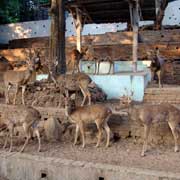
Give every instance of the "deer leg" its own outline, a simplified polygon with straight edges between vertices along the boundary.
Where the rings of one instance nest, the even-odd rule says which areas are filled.
[[[24,144],[20,151],[22,153],[23,152],[25,148],[28,143],[30,137],[29,134],[29,128],[27,124],[25,123],[24,122],[23,127],[26,135],[26,139]]]
[[[78,144],[77,143],[77,141],[79,133],[79,126],[80,125],[76,124],[75,137],[74,141],[74,145]]]
[[[38,141],[38,152],[42,151],[41,150],[41,141],[40,134],[38,128],[34,128],[36,129],[34,131],[37,137]]]
[[[14,126],[12,125],[10,125],[9,129],[10,141],[10,145],[9,152],[13,151],[12,150],[13,144],[13,130]]]
[[[99,74],[100,62],[97,62],[97,74]]]
[[[79,74],[80,71],[80,59],[77,63],[77,68]]]
[[[16,102],[16,98],[18,93],[19,86],[17,84],[16,87],[14,99],[13,103],[15,106]]]
[[[9,131],[6,135],[5,142],[3,148],[4,150],[6,148],[9,136]]]
[[[83,142],[82,147],[84,148],[86,143],[85,142],[85,136],[84,129],[84,125],[81,121],[81,123],[79,123],[79,126],[82,138],[82,144]]]
[[[112,63],[110,61],[110,66],[109,70],[107,74],[111,74],[110,73],[112,67]]]
[[[159,88],[161,88],[162,87],[161,82],[161,71],[159,71],[157,72],[158,80]]]
[[[155,75],[154,71],[151,71],[151,80],[153,83],[154,79],[154,75]]]
[[[102,131],[103,130],[101,124],[98,123],[98,119],[96,122],[96,124],[98,131],[98,138],[97,143],[95,147],[99,147],[100,141],[101,141]]]
[[[169,122],[168,123],[168,124],[170,128],[174,138],[175,147],[174,145],[174,151],[177,152],[179,151],[178,143],[178,139],[179,135],[177,130],[177,126],[179,126],[173,123]]]
[[[106,148],[107,147],[109,146],[110,138],[110,129],[106,121],[104,124],[104,128],[106,132],[107,136]]]
[[[95,60],[94,59],[95,67],[94,75],[97,74],[97,61]]]
[[[24,97],[24,93],[25,93],[26,86],[22,86],[22,104],[25,105]]]
[[[9,91],[11,87],[11,85],[9,83],[7,86],[7,89],[5,93],[5,98],[6,104],[9,104]]]
[[[88,104],[91,105],[91,95],[89,91],[89,89],[87,93],[88,99]]]
[[[150,124],[147,125],[146,123],[144,126],[144,141],[142,150],[141,155],[141,156],[145,156],[145,152],[147,151],[147,143],[150,130]]]
[[[83,95],[83,100],[81,104],[82,107],[85,103],[87,95],[86,94],[84,90],[81,86],[79,86],[81,91]]]
[[[113,62],[110,62],[110,66],[108,74],[110,74],[110,72],[114,64]],[[113,73],[114,73],[114,72],[113,71]]]

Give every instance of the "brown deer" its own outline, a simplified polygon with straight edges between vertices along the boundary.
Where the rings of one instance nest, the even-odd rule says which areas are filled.
[[[8,70],[13,70],[13,67],[8,60],[4,57],[0,55],[0,72],[4,72]]]
[[[88,60],[96,62],[95,63],[95,73],[93,74],[99,74],[100,64],[102,62],[109,62],[110,64],[109,70],[108,70],[107,74],[110,74],[111,70],[112,66],[113,68],[114,63],[111,57],[103,54],[100,55],[96,53],[91,43],[86,47],[84,58]]]
[[[156,74],[158,78],[159,89],[160,88],[162,87],[162,79],[163,71],[164,59],[160,57],[159,53],[159,49],[157,47],[154,53],[153,51],[153,55],[150,68],[151,68],[152,78],[153,81],[155,77]]]
[[[11,86],[15,86],[16,88],[15,94],[13,102],[13,104],[16,104],[16,97],[18,93],[19,87],[22,87],[22,104],[25,105],[24,99],[24,95],[27,83],[28,83],[34,74],[36,70],[36,64],[35,59],[30,60],[30,58],[27,62],[29,65],[27,69],[28,70],[20,71],[16,71],[10,70],[5,72],[4,75],[5,93],[5,97],[7,105],[9,102],[9,91],[11,87]]]
[[[38,139],[38,151],[42,150],[41,149],[41,141],[39,132],[38,127],[37,127],[40,120],[41,120],[41,116],[38,110],[35,109],[31,107],[18,106],[18,108],[17,109],[13,108],[13,110],[6,109],[6,110],[2,112],[2,113],[0,116],[0,127],[4,126],[5,125],[8,130],[3,148],[5,149],[7,145],[8,139],[9,137],[10,139],[10,146],[9,150],[10,152],[12,151],[13,143],[12,141],[14,129],[15,126],[22,126],[24,130],[26,136],[26,140],[23,146],[20,151],[21,152],[23,152],[31,136],[31,129],[35,133]]]
[[[79,131],[80,131],[82,138],[82,147],[84,148],[86,143],[85,142],[85,134],[84,129],[86,124],[91,123],[95,123],[97,127],[98,131],[98,138],[97,142],[96,147],[99,147],[100,142],[103,129],[104,128],[106,132],[107,136],[106,148],[107,147],[109,146],[110,136],[110,129],[107,123],[108,120],[112,113],[110,109],[109,108],[104,106],[105,105],[97,104],[87,106],[79,107],[74,107],[73,109],[73,100],[72,95],[70,98],[68,97],[65,98],[65,111],[66,115],[69,119],[71,122],[76,124],[75,137],[74,141],[74,145],[76,145],[78,137]]]
[[[76,69],[79,74],[80,70],[80,61],[85,53],[85,52],[80,53],[77,49],[73,49],[70,55],[71,59],[69,61],[67,65],[68,67],[71,63],[72,64],[72,68],[73,68],[72,74],[74,74],[76,71]]]
[[[138,120],[143,124],[144,128],[144,140],[141,156],[145,156],[145,154],[147,150],[147,146],[148,138],[150,131],[152,123],[156,123],[162,121],[163,121],[167,122],[171,130],[172,134],[173,135],[175,144],[174,149],[175,152],[179,151],[178,144],[178,139],[180,131],[180,118],[179,120],[180,114],[180,110],[173,106],[174,105],[166,104],[153,105],[151,104],[144,104],[144,105],[134,108],[136,107],[129,107],[128,113],[129,113],[131,119],[134,120]]]
[[[96,70],[97,74],[99,74],[100,64],[102,62],[109,62],[110,64],[109,70],[108,70],[107,74],[110,74],[111,70],[114,65],[114,63],[111,57],[109,56],[107,56],[103,58],[99,58],[95,61],[97,61],[97,64],[95,70],[96,68],[95,72]]]
[[[74,74],[69,74],[61,75],[54,77],[56,84],[60,85],[60,87],[64,87],[66,90],[71,91],[76,91],[80,90],[82,92],[83,96],[83,100],[81,104],[82,107],[85,103],[87,97],[88,99],[88,104],[91,105],[91,95],[88,88],[89,85],[92,81],[90,77],[87,74],[83,73],[76,73]]]

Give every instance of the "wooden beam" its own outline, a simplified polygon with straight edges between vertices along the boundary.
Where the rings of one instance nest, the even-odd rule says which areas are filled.
[[[59,16],[58,31],[58,50],[57,57],[58,63],[57,68],[56,70],[58,74],[64,74],[66,71],[66,67],[65,50],[65,11],[64,0],[58,0],[58,12]]]

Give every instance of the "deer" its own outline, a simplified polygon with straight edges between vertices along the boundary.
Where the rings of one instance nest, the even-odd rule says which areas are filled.
[[[110,74],[111,70],[112,66],[113,68],[114,63],[111,57],[110,56],[102,55],[104,54],[99,55],[96,53],[93,47],[91,41],[90,43],[86,48],[84,57],[88,60],[91,60],[95,62],[95,70],[94,74],[99,74],[100,64],[102,62],[109,62],[110,64],[109,70],[108,70],[107,74]]]
[[[122,105],[122,104],[124,105],[120,107],[122,108],[120,109],[127,108],[127,112],[130,119],[141,122],[141,123],[144,127],[144,139],[143,146],[142,150],[141,155],[143,158],[146,154],[147,150],[148,139],[151,127],[153,123],[157,123],[161,121],[164,121],[168,123],[168,127],[169,126],[173,136],[174,140],[174,151],[177,152],[179,151],[178,143],[178,139],[180,131],[180,118],[179,120],[180,114],[180,110],[172,105],[170,104],[156,104],[158,105],[150,104],[144,104],[140,105],[137,107],[133,106],[133,103],[132,98],[130,95],[128,98],[124,98],[125,101],[123,101],[119,104]]]
[[[159,89],[160,88],[163,86],[162,83],[162,79],[163,69],[164,59],[160,57],[159,53],[159,49],[157,47],[155,51],[153,54],[153,56],[150,67],[151,69],[152,77],[152,79],[153,81],[156,74],[158,78]]]
[[[147,150],[148,139],[152,123],[156,123],[160,121],[164,121],[168,123],[168,127],[169,126],[173,136],[174,140],[174,152],[178,152],[179,150],[178,143],[178,139],[180,131],[180,119],[179,121],[180,114],[180,110],[173,106],[174,105],[166,104],[152,105],[146,104],[148,105],[143,105],[139,108],[132,108],[130,109],[130,113],[131,119],[135,119],[137,118],[143,124],[144,128],[144,141],[142,150],[141,155],[142,157],[146,155],[145,154]],[[134,117],[137,116],[136,118]]]
[[[76,69],[79,74],[80,70],[80,61],[84,55],[86,50],[83,52],[78,51],[80,50],[74,49],[73,49],[70,54],[71,59],[70,60],[67,65],[68,66],[69,66],[71,62],[73,66],[73,70],[72,73],[73,75],[76,71]]]
[[[16,110],[14,109],[10,111],[11,110],[5,109],[0,115],[0,127],[5,126],[8,131],[8,132],[6,135],[5,142],[3,148],[4,149],[6,148],[9,137],[10,139],[10,143],[9,152],[11,152],[13,147],[13,134],[15,126],[21,126],[23,127],[26,138],[25,142],[20,151],[21,152],[23,152],[28,143],[30,138],[31,138],[31,129],[35,133],[38,139],[38,152],[40,152],[41,148],[41,141],[40,134],[38,128],[38,124],[41,119],[41,115],[40,115],[39,111],[34,108],[29,106],[30,107],[22,106],[18,106],[18,107]]]
[[[0,72],[4,72],[8,70],[13,70],[13,67],[8,60],[4,57],[0,55]]]
[[[24,96],[25,91],[26,87],[26,86],[31,79],[34,74],[36,71],[36,63],[37,63],[33,57],[31,61],[30,58],[27,60],[28,66],[28,68],[26,70],[22,71],[17,71],[9,70],[5,72],[3,77],[5,86],[5,98],[6,104],[9,104],[9,91],[11,87],[12,86],[16,86],[14,87],[16,88],[13,102],[14,106],[16,103],[16,99],[19,89],[19,87],[22,87],[22,104],[25,105]]]
[[[89,123],[95,123],[97,127],[98,131],[98,139],[95,147],[99,147],[101,139],[103,128],[105,129],[107,137],[106,146],[107,147],[109,146],[110,136],[110,129],[107,123],[112,113],[111,109],[101,104],[96,104],[80,107],[76,107],[74,106],[74,102],[75,96],[73,95],[70,96],[72,97],[65,97],[65,113],[69,120],[76,125],[75,136],[74,141],[74,145],[78,144],[77,143],[78,136],[79,132],[80,131],[82,139],[82,148],[85,148],[86,143],[85,142],[85,125]]]
[[[92,82],[91,78],[90,78],[87,74],[79,72],[81,73],[75,73],[73,76],[72,74],[58,75],[52,78],[57,82],[55,83],[61,87],[65,87],[63,88],[69,91],[76,91],[80,90],[81,91],[83,95],[83,99],[81,105],[82,107],[85,103],[87,98],[88,98],[88,104],[91,105],[91,95],[89,90],[88,87]]]
[[[134,120],[135,121],[139,121],[144,127],[144,140],[141,155],[143,157],[145,156],[147,151],[148,139],[151,127],[153,123],[157,123],[161,121],[166,121],[172,133],[174,140],[174,152],[179,152],[178,139],[180,131],[180,118],[179,120],[180,114],[180,110],[174,106],[170,104],[162,104],[164,103],[153,105],[155,104],[146,104],[138,105],[138,107],[133,105],[133,101],[132,98],[134,93],[132,90],[131,93],[127,93],[127,94],[120,98],[120,105],[121,109],[123,109],[127,108],[127,113],[130,119]],[[127,90],[125,87],[125,91],[127,92]]]

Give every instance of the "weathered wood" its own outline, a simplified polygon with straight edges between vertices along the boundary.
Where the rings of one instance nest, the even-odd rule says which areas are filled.
[[[58,18],[59,16],[58,23],[58,51],[57,55],[58,55],[57,57],[58,63],[56,71],[59,74],[64,74],[66,71],[66,67],[65,50],[65,8],[64,1],[62,0],[58,0]]]
[[[137,70],[137,65],[138,53],[137,55],[138,51],[138,35],[139,21],[140,17],[139,19],[139,6],[138,2],[134,2],[136,3],[131,4],[133,3],[130,3],[130,13],[132,16],[133,35],[133,58],[132,56],[133,60],[133,72],[136,72]]]
[[[82,17],[77,7],[76,9],[76,17],[77,15],[76,24],[76,32],[77,38],[76,36],[77,40],[76,44],[77,42],[77,51],[78,49],[80,53],[81,52],[81,48],[82,36]]]
[[[52,0],[51,5],[50,11],[51,19],[51,31],[49,45],[49,67],[50,69],[53,73],[54,75],[55,71],[55,65],[54,65],[57,58],[57,52],[58,40],[57,42],[58,38],[58,28],[57,30],[58,25],[58,21],[57,6],[57,2],[56,0]]]
[[[158,2],[160,3],[159,7],[156,17],[155,26],[154,24],[155,28],[154,26],[155,30],[160,30],[162,27],[162,22],[164,15],[165,10],[168,4],[168,0],[162,0]]]

